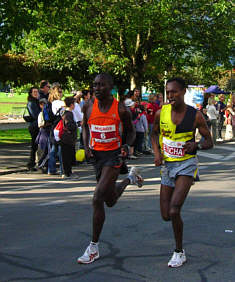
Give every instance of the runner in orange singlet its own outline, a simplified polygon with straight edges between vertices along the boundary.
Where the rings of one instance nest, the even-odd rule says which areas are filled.
[[[94,85],[95,98],[88,101],[83,108],[84,115],[83,122],[83,135],[86,157],[94,163],[96,174],[97,183],[93,198],[93,229],[92,240],[83,255],[77,259],[78,263],[88,264],[99,258],[98,242],[105,219],[105,215],[104,202],[109,207],[114,206],[128,184],[137,184],[140,188],[144,182],[136,167],[132,167],[127,177],[121,183],[116,183],[118,177],[123,166],[123,158],[127,157],[129,153],[129,145],[133,144],[135,137],[135,130],[132,122],[130,113],[123,104],[118,102],[111,94],[113,83],[112,77],[108,74],[103,73],[95,77]],[[121,140],[121,128],[127,132],[127,144],[122,145]]]

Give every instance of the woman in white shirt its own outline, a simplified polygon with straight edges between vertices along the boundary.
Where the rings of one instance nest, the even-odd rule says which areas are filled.
[[[214,145],[215,143],[216,145],[216,138],[217,126],[217,122],[218,112],[215,107],[215,104],[216,102],[213,97],[210,97],[208,100],[207,110],[207,114],[211,123],[212,137]]]
[[[53,175],[57,174],[56,169],[56,155],[58,156],[60,164],[60,174],[63,175],[63,167],[61,150],[61,146],[56,142],[54,138],[54,134],[53,130],[56,125],[57,120],[57,116],[59,121],[60,116],[59,118],[58,116],[60,115],[60,109],[64,109],[65,106],[64,101],[61,100],[63,95],[62,90],[59,84],[56,84],[51,88],[48,100],[51,104],[52,111],[54,115],[54,119],[55,119],[51,129],[51,134],[49,152],[48,169],[48,173],[49,175]]]

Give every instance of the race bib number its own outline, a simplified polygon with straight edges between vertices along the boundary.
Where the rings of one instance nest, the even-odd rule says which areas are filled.
[[[183,147],[185,143],[186,142],[182,142],[174,141],[170,140],[164,137],[163,138],[163,151],[165,156],[172,158],[180,158],[184,156],[185,154],[185,149]]]
[[[91,130],[92,138],[94,138],[94,141],[100,143],[107,143],[112,142],[116,140],[117,140],[116,133],[116,126],[114,125],[100,126],[102,125],[91,125]]]

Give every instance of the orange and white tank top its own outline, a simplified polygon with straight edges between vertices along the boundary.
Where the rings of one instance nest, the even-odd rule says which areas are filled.
[[[88,123],[90,131],[90,143],[89,145],[91,149],[98,151],[106,151],[115,150],[121,147],[121,138],[120,129],[121,121],[119,116],[118,107],[118,101],[113,97],[113,102],[110,108],[107,113],[102,113],[99,109],[98,104],[98,100],[95,98],[91,114],[88,120]]]

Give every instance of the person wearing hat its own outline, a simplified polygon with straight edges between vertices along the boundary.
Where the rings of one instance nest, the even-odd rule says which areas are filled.
[[[124,103],[127,108],[131,113],[132,117],[132,121],[133,119],[134,114],[135,102],[130,98],[126,98],[128,99],[125,99]],[[134,145],[132,146],[130,146],[130,150],[129,159],[137,159],[137,158],[134,154]],[[122,138],[123,140],[124,145],[125,143],[125,133]]]

